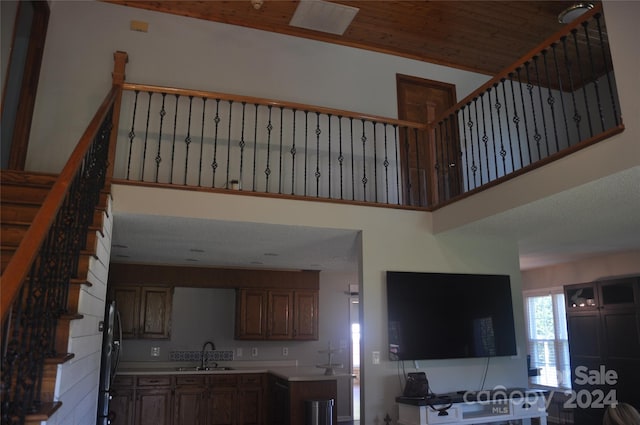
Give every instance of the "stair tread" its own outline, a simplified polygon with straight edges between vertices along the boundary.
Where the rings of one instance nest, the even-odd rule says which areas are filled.
[[[62,405],[62,402],[57,401],[55,402],[42,403],[39,410],[36,412],[26,415],[25,420],[25,425],[32,424],[40,424],[40,422],[48,420]]]
[[[60,353],[55,356],[46,358],[45,360],[45,364],[51,364],[55,365],[59,364],[63,364],[70,360],[76,355],[72,353]]]

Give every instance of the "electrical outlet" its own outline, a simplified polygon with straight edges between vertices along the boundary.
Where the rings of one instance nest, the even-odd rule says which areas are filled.
[[[243,355],[243,349],[239,347],[240,348],[236,348],[236,357],[242,357]]]
[[[378,351],[373,351],[372,354],[372,363],[376,365],[379,364],[380,364],[380,352]]]
[[[251,356],[253,357],[257,357],[258,355],[258,349],[257,347],[253,347],[251,350]]]
[[[282,356],[284,356],[284,357],[288,356],[288,347],[283,347],[282,350]]]
[[[160,347],[151,347],[151,351],[150,355],[153,357],[159,357],[160,355]]]

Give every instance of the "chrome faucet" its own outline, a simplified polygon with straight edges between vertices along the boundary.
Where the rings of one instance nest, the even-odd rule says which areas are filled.
[[[201,364],[199,368],[197,369],[202,370],[208,370],[207,362],[207,358],[205,355],[205,351],[208,345],[209,346],[211,347],[211,350],[215,350],[215,345],[212,341],[208,341],[203,344],[201,356]]]

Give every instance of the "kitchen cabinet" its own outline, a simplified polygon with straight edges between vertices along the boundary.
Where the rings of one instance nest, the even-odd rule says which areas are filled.
[[[307,381],[290,381],[271,375],[269,377],[269,425],[305,425],[305,412],[307,400],[324,400],[333,399],[335,404],[337,400],[337,381],[333,379],[329,380]],[[337,408],[334,404],[333,413],[333,419],[332,423],[337,423]]]
[[[137,378],[137,387],[135,393],[135,425],[172,425],[172,418],[171,414],[173,401],[172,380],[170,376],[146,376]]]
[[[566,304],[567,325],[571,370],[572,388],[579,397],[599,400],[605,404],[614,400],[624,400],[633,404],[640,404],[640,395],[637,391],[637,382],[640,382],[640,277],[636,276],[603,280],[584,284],[568,285],[564,287]],[[589,407],[574,410],[575,422],[585,425],[601,424],[605,406]],[[607,371],[614,371],[617,377],[610,382],[604,382],[604,379],[594,384],[593,376],[596,372],[599,376],[606,375]],[[585,379],[588,374],[591,378]]]
[[[237,292],[236,303],[236,339],[251,340],[318,340],[318,290],[268,289],[240,288]]]
[[[237,421],[238,425],[260,425],[264,423],[265,411],[264,398],[265,400],[265,376],[260,374],[248,374],[239,376],[238,389],[238,414]]]
[[[209,377],[210,393],[208,399],[208,425],[233,425],[236,423],[237,387],[237,375],[218,375]]]
[[[207,416],[206,413],[208,395],[205,376],[176,376],[176,382],[173,405],[173,424],[182,424],[206,425]]]
[[[134,421],[133,413],[134,411],[134,378],[130,376],[116,376],[112,384],[111,398],[109,406],[111,419],[111,424],[126,425],[133,425]]]
[[[265,425],[265,408],[266,374],[236,374],[152,375],[127,375],[116,377],[113,388],[114,398],[110,404],[113,425]]]
[[[173,288],[161,286],[127,285],[113,285],[110,289],[110,300],[115,300],[121,317],[123,338],[128,339],[170,339],[171,312]]]

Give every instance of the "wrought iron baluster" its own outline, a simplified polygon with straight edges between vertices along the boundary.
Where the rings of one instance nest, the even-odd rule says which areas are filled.
[[[294,195],[295,191],[295,167],[296,145],[296,115],[297,109],[292,110],[293,115],[292,130],[293,131],[292,136],[292,146],[290,150],[292,161],[292,166],[291,187],[291,195]]]
[[[304,164],[304,196],[307,196],[307,178],[308,172],[307,174],[308,166],[308,113],[309,111],[304,110],[305,116],[305,132],[304,145],[305,149]]]
[[[474,187],[477,187],[477,178],[478,166],[476,163],[475,144],[473,134],[473,129],[476,124],[472,119],[471,110],[471,102],[467,103],[468,115],[468,119],[469,135],[469,139],[471,150],[471,156],[472,160],[471,165],[471,169],[473,173],[473,179]]]
[[[176,136],[177,134],[177,124],[178,112],[179,98],[180,96],[176,94],[175,97],[175,110],[174,115],[173,134],[172,138],[171,157],[171,163],[169,173],[169,183],[173,183],[173,173],[175,157]]]
[[[443,129],[444,125],[444,121],[440,121],[436,130],[436,141],[440,141],[439,142],[440,149],[438,149],[438,143],[435,144],[436,154],[436,161],[434,165],[436,176],[437,178],[438,196],[437,202],[444,198],[445,191],[444,176],[445,163],[444,158],[444,131]],[[439,128],[439,138],[437,135]]]
[[[534,56],[533,59],[534,66],[534,70],[536,75],[537,86],[540,105],[540,112],[543,129],[545,145],[546,147],[546,155],[549,156],[549,144],[547,128],[546,121],[545,111],[543,99],[542,89],[541,84],[542,86],[538,65],[539,56]]]
[[[366,167],[366,144],[367,140],[365,124],[365,120],[363,119],[361,120],[362,128],[362,134],[361,138],[362,144],[363,171],[363,176],[361,181],[363,185],[363,199],[366,203],[367,199],[367,195],[366,188],[368,181]]]
[[[469,146],[467,138],[467,131],[466,124],[467,126],[467,121],[465,117],[465,109],[468,109],[469,103],[460,107],[459,113],[462,115],[462,119],[457,122],[461,123],[460,127],[462,135],[464,149],[459,150],[462,156],[464,150],[464,161],[461,159],[464,163],[463,167],[467,171],[465,172],[466,178],[466,184],[467,188],[471,188],[470,177],[470,171],[469,156],[468,154],[469,150]]]
[[[233,118],[232,114],[233,110],[233,106],[234,100],[228,100],[229,106],[228,126],[227,141],[226,164],[225,188],[228,189],[230,188],[230,171],[231,165],[230,156],[231,150],[232,128]]]
[[[482,112],[483,131],[482,140],[485,150],[485,158],[487,177],[488,182],[491,180],[490,171],[489,148],[488,144],[489,140],[487,133],[486,108],[484,102],[484,97],[485,93],[481,93],[480,97]]]
[[[397,202],[399,206],[401,203],[400,180],[400,164],[398,156],[399,151],[399,147],[398,134],[399,130],[397,124],[393,124],[394,134],[394,145],[395,149],[396,179],[396,184]]]
[[[355,177],[354,154],[354,147],[353,122],[353,118],[351,117],[349,118],[350,122],[350,136],[351,158],[351,169],[352,191],[352,200],[355,200]]]
[[[495,171],[495,177],[497,178],[499,177],[498,164],[498,157],[499,153],[496,148],[496,136],[494,123],[493,112],[491,108],[492,104],[491,95],[492,88],[487,89],[489,109],[489,116],[491,127],[492,138],[493,155],[493,159]]]
[[[551,78],[549,72],[547,57],[548,52],[546,49],[541,52],[542,54],[545,72],[547,83],[547,103],[550,108],[551,115],[556,147],[556,153],[560,150],[558,133],[557,128],[555,109],[555,99],[551,87]],[[548,156],[551,153],[548,151]]]
[[[321,172],[319,163],[320,159],[320,136],[322,132],[321,130],[319,121],[320,113],[316,111],[316,127],[315,131],[316,137],[316,165],[314,174],[316,186],[316,197],[319,197],[319,184],[321,176]]]
[[[582,118],[578,111],[577,102],[575,94],[575,87],[573,78],[572,67],[572,62],[569,58],[568,54],[567,37],[562,37],[561,40],[563,45],[564,61],[567,73],[569,77],[569,84],[573,108],[574,112],[573,115],[573,119],[575,124],[578,137],[578,143],[582,140],[581,132],[581,128],[580,126]],[[569,142],[569,147],[571,144]]]
[[[202,186],[201,185],[202,169],[203,159],[203,150],[205,141],[204,137],[205,131],[204,132],[205,127],[206,117],[206,106],[207,98],[203,96],[203,106],[201,122],[201,128],[200,151],[199,159],[198,174],[198,187]]]
[[[342,116],[338,115],[339,133],[339,155],[338,159],[339,163],[339,170],[340,192],[340,200],[344,199],[343,180],[343,172],[344,160],[342,140]]]
[[[280,106],[280,128],[279,151],[279,160],[278,183],[278,193],[282,195],[282,183],[283,179],[282,175],[283,157],[282,153],[283,151],[283,108],[284,107]]]
[[[608,71],[613,69],[613,65],[610,66],[610,55],[607,54],[607,48],[608,44],[604,42],[601,20],[602,15],[599,13],[594,16],[597,26],[598,36],[600,43],[600,50],[602,54],[603,65],[606,72],[607,80],[611,103],[615,125],[616,126],[620,125],[619,114],[617,104],[614,93],[615,93],[614,88],[612,84],[611,77],[610,73],[612,72]]]
[[[245,124],[246,106],[246,102],[242,102],[241,132],[241,137],[239,142],[240,152],[239,177],[238,175],[239,186],[237,190],[242,190],[243,173],[244,159],[244,151],[246,146],[245,135]]]
[[[520,168],[524,167],[523,160],[522,145],[519,125],[520,119],[518,114],[518,110],[515,95],[514,80],[513,82],[514,74],[509,72],[510,89],[511,95],[511,99],[513,104],[514,110],[514,114],[512,120],[515,127],[516,135],[518,143],[518,151],[520,163]]]
[[[188,161],[189,159],[189,150],[191,142],[190,130],[191,126],[192,108],[193,100],[193,96],[189,96],[189,107],[188,118],[187,135],[185,139],[185,160],[184,175],[183,184],[187,184]]]
[[[532,115],[534,127],[534,140],[536,144],[538,157],[537,158],[538,160],[542,158],[541,151],[540,142],[542,137],[539,132],[537,122],[537,115],[535,109],[533,90],[534,86],[531,81],[530,73],[529,68],[530,63],[526,61],[525,67],[527,78],[527,89],[529,93],[531,104]],[[534,162],[531,156],[529,161]]]
[[[139,92],[137,89],[135,92],[133,113],[130,132],[128,133],[129,143],[129,150],[128,154],[127,165],[126,180],[130,180],[130,171],[131,167],[132,153],[133,145],[135,137],[135,123]]]
[[[266,128],[267,130],[267,143],[266,162],[266,166],[264,171],[265,177],[265,192],[269,194],[269,178],[271,173],[270,164],[270,157],[271,133],[273,128],[272,123],[272,105],[268,105],[268,123]]]
[[[389,165],[388,156],[388,140],[387,127],[387,123],[383,123],[384,139],[384,159],[383,163],[385,175],[385,183],[386,203],[390,205],[389,192],[389,184],[388,169]]]
[[[214,139],[213,156],[211,164],[212,172],[212,182],[211,187],[215,189],[215,181],[217,169],[219,164],[217,158],[218,143],[219,125],[221,121],[219,111],[220,103],[220,99],[216,99],[216,110],[214,118]]]
[[[505,83],[506,79],[502,78],[500,84],[502,88],[503,100],[505,115],[505,121],[507,133],[507,139],[509,147],[509,153],[511,160],[511,171],[515,171],[515,165],[513,153],[513,147],[511,133],[511,128],[509,119],[508,104],[506,92]],[[495,94],[498,95],[498,93]]]
[[[588,31],[589,22],[587,20],[581,24],[584,30],[589,61],[591,68],[592,76],[592,80],[594,87],[594,92],[595,92],[598,111],[601,124],[601,131],[604,132],[605,130],[605,120],[602,105],[599,87],[599,79],[596,72],[596,69],[593,57],[593,53],[591,45],[590,38]]]
[[[331,168],[332,163],[331,158],[332,158],[331,153],[331,137],[332,139],[331,124],[332,114],[328,114],[328,171],[327,169],[328,177],[328,198],[332,198],[332,187],[331,174],[332,166]]]
[[[586,89],[587,83],[583,74],[582,65],[582,61],[578,42],[577,37],[578,30],[574,28],[571,32],[573,39],[575,49],[577,66],[583,93],[584,104],[586,111],[587,120],[589,131],[590,137],[593,137],[593,129],[591,117],[591,113],[589,105],[587,91]]]
[[[377,141],[376,122],[372,121],[371,122],[373,129],[373,153],[374,158],[373,162],[374,172],[374,199],[377,204],[378,200],[378,190],[377,167]]]
[[[529,163],[533,162],[531,154],[531,140],[529,134],[528,115],[525,110],[525,105],[526,103],[524,94],[523,87],[521,72],[521,68],[519,66],[516,70],[518,80],[518,84],[520,93],[520,103],[522,107],[524,122],[525,141],[527,149],[528,159]]]
[[[161,155],[162,133],[164,117],[166,115],[165,104],[166,93],[162,93],[162,102],[161,109],[159,113],[160,117],[159,129],[158,134],[158,146],[156,155],[155,160],[156,164],[155,177],[154,182],[158,183],[159,174],[159,170],[160,164],[162,160]]]
[[[563,92],[563,83],[558,62],[557,53],[557,43],[552,43],[551,46],[556,76],[557,76],[557,80],[560,100],[565,133],[567,142],[567,145],[570,145],[570,136],[569,132],[567,115]]]
[[[252,191],[256,191],[257,166],[257,155],[258,145],[257,143],[258,139],[257,135],[258,125],[258,115],[259,105],[254,103],[255,108],[254,127],[254,142],[253,157],[252,180]]]
[[[141,169],[140,180],[145,182],[145,171],[147,148],[149,132],[150,119],[151,105],[151,101],[153,93],[151,92],[147,92],[148,96],[147,115],[146,119],[145,132],[143,147],[143,151]]]
[[[483,176],[482,161],[482,153],[481,146],[482,148],[480,133],[480,124],[478,114],[478,96],[473,99],[474,106],[475,122],[476,135],[478,150],[478,167],[480,179],[480,185],[484,184]]]

